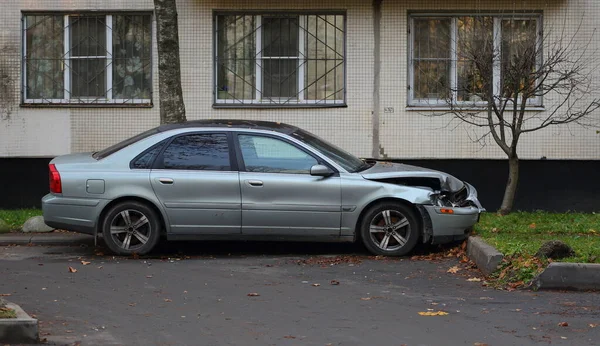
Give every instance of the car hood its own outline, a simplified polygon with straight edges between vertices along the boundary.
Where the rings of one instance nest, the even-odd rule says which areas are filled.
[[[464,187],[464,183],[460,180],[449,174],[442,172],[421,167],[397,163],[377,161],[371,168],[359,173],[366,179],[373,180],[400,178],[432,178],[439,179],[442,190],[453,192],[456,192]]]

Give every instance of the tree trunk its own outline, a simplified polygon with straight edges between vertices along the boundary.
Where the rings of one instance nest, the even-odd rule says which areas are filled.
[[[519,176],[519,158],[515,155],[513,156],[509,156],[509,171],[508,178],[503,199],[499,212],[501,215],[505,215],[509,214],[512,210],[516,193]]]
[[[182,94],[180,64],[178,28],[176,0],[154,0],[155,13],[157,26],[158,63],[159,77],[159,90],[160,120],[161,124],[168,123],[186,122],[185,107]]]

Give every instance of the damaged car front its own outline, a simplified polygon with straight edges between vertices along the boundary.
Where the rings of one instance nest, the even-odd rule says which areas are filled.
[[[478,199],[476,188],[466,182],[462,181],[447,173],[410,165],[386,162],[371,162],[372,167],[362,172],[361,176],[365,179],[382,183],[406,187],[411,187],[423,190],[423,196],[427,197],[416,201],[415,206],[419,211],[422,219],[423,235],[422,241],[435,244],[443,243],[465,239],[472,228],[479,220],[480,214],[485,211]],[[402,198],[402,192],[397,196]]]
[[[446,173],[415,166],[367,159],[363,160],[301,129],[297,129],[289,136],[322,155],[332,167],[338,169],[341,186],[341,218],[340,239],[361,240],[368,250],[376,255],[395,256],[404,256],[411,252],[419,241],[437,244],[466,238],[473,225],[478,222],[480,213],[484,211],[477,197],[477,192],[474,187]]]

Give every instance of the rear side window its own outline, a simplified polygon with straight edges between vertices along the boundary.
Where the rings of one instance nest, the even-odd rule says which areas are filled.
[[[226,134],[192,134],[176,137],[164,151],[162,155],[162,168],[167,169],[190,170],[202,170],[225,171],[231,170],[228,141]]]
[[[160,152],[168,140],[164,140],[159,143],[155,145],[140,156],[139,156],[131,163],[130,167],[133,169],[148,169],[152,168],[152,165],[156,157]]]

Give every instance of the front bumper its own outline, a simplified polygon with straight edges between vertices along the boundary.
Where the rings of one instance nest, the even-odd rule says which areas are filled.
[[[108,201],[96,199],[70,198],[52,194],[48,194],[42,198],[42,209],[44,221],[48,226],[65,230],[93,235],[95,232],[96,224],[101,212]]]
[[[466,184],[468,189],[468,195],[466,199],[474,205],[467,207],[442,207],[430,205],[422,205],[427,215],[422,215],[428,219],[428,224],[429,230],[425,231],[430,233],[432,243],[436,244],[465,239],[472,228],[479,220],[481,213],[485,211],[478,199],[476,190],[471,184]],[[447,213],[449,209],[453,213]],[[443,209],[447,212],[442,212]]]

